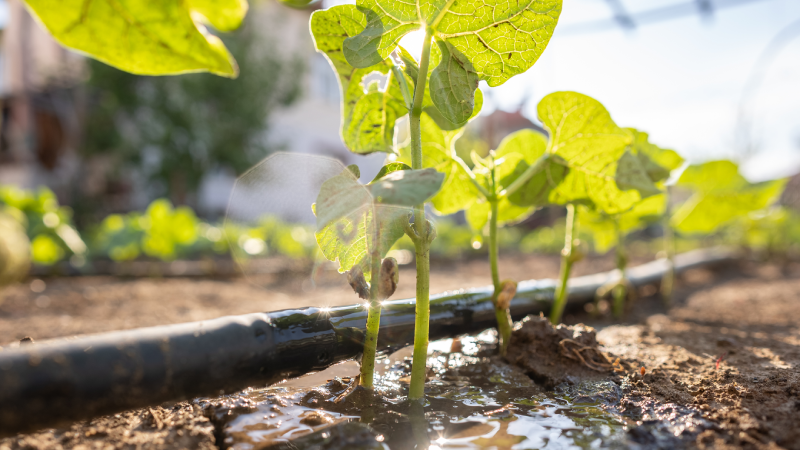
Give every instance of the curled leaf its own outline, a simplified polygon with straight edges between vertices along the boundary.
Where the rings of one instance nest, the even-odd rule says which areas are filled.
[[[370,289],[360,265],[354,265],[347,273],[347,280],[354,292],[362,299],[369,299]]]
[[[501,289],[497,296],[495,305],[497,309],[501,309],[504,310],[509,308],[511,300],[513,299],[516,294],[517,288],[517,282],[510,280],[505,280],[501,282]]]
[[[391,257],[388,257],[383,260],[381,265],[380,280],[378,296],[378,300],[384,300],[390,297],[396,290],[399,279],[399,266],[395,258]]]

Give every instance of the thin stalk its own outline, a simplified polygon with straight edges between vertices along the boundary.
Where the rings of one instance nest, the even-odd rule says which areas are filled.
[[[616,265],[620,275],[620,279],[619,284],[612,289],[613,301],[613,313],[616,318],[620,318],[624,315],[625,302],[627,295],[627,290],[625,282],[626,279],[625,272],[627,264],[627,256],[625,250],[625,244],[624,239],[625,237],[621,231],[619,224],[619,216],[613,218],[614,227],[617,239],[616,250]]]
[[[370,298],[366,328],[364,348],[361,365],[361,370],[360,381],[362,386],[368,389],[373,389],[373,383],[374,371],[381,312],[381,304],[379,300],[379,293],[381,269],[380,240],[380,235],[381,231],[378,225],[377,212],[373,206],[372,213],[373,232],[371,249],[371,275]]]
[[[675,273],[675,265],[674,261],[675,251],[675,239],[674,230],[671,225],[670,221],[671,215],[669,193],[669,187],[665,192],[666,198],[666,210],[663,219],[664,242],[666,257],[667,267],[662,278],[661,287],[661,294],[664,305],[668,307],[671,305],[674,287]]]
[[[572,256],[574,240],[573,236],[576,228],[575,207],[573,204],[567,204],[567,211],[565,237],[565,246],[562,251],[560,275],[560,280],[556,291],[553,305],[550,316],[551,323],[556,324],[560,323],[567,302],[568,294],[568,282],[573,262]]]
[[[414,233],[418,236],[414,239],[416,258],[416,311],[414,345],[409,393],[409,399],[413,401],[420,401],[424,396],[424,388],[426,377],[427,349],[429,338],[429,330],[430,308],[429,304],[430,268],[430,230],[425,219],[424,204],[415,205]],[[415,85],[413,106],[410,113],[410,124],[412,155],[412,168],[416,170],[423,168],[420,120],[429,64],[432,35],[432,30],[429,26],[426,30],[418,75]]]
[[[526,183],[531,178],[543,170],[549,158],[549,154],[545,154],[538,159],[534,164],[530,166],[516,179],[506,188],[497,195],[501,198],[512,195],[514,193]]]
[[[499,277],[498,260],[498,248],[497,225],[498,206],[499,202],[497,199],[489,200],[491,207],[489,244],[489,252],[491,269],[494,292],[492,297],[492,301],[495,307],[495,313],[499,334],[500,354],[505,355],[511,336],[513,325],[508,309],[504,307],[498,306],[498,297],[502,288]]]

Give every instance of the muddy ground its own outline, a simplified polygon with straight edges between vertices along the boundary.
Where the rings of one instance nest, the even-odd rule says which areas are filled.
[[[623,406],[639,408],[652,401],[690,410],[707,425],[683,445],[702,448],[800,448],[800,264],[777,265],[746,262],[713,270],[697,269],[681,275],[672,310],[665,310],[652,285],[639,290],[641,296],[622,326],[607,318],[594,318],[579,311],[565,317],[567,322],[584,322],[599,328],[598,339],[607,351],[621,358],[629,369],[628,382],[623,384]],[[313,287],[306,276],[275,275],[252,279],[123,279],[92,277],[45,279],[40,282],[29,282],[6,289],[0,308],[0,345],[13,345],[25,335],[38,339],[206,319],[226,315],[310,305],[333,305],[354,303],[354,296],[340,276],[324,270]],[[0,450],[18,448],[217,448],[213,426],[199,409],[185,402],[123,413],[74,425],[70,430],[53,430],[0,440]],[[432,275],[432,292],[490,284],[486,262],[475,260],[454,264],[439,264]],[[556,277],[558,270],[558,257],[515,256],[501,262],[501,276],[518,279]],[[612,269],[611,258],[596,258],[576,265],[577,275]],[[395,299],[411,296],[414,290],[412,266],[401,271],[401,284]],[[636,375],[644,366],[645,377]]]

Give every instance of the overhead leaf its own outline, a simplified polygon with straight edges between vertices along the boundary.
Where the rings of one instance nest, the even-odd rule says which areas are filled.
[[[338,76],[343,99],[341,133],[344,142],[351,151],[362,154],[377,152],[393,152],[394,127],[396,120],[406,114],[407,110],[403,96],[391,70],[391,62],[382,59],[371,65],[361,68],[355,68],[348,63],[343,54],[343,43],[348,37],[358,35],[364,28],[367,23],[366,16],[353,5],[340,5],[329,9],[315,11],[311,18],[311,30],[317,50],[325,54]],[[383,89],[379,88],[377,79],[365,84],[366,77],[376,72],[388,78]]]
[[[385,0],[357,0],[358,7],[368,15],[368,23],[363,32],[346,40],[343,48],[347,59],[354,67],[369,67],[387,58],[404,35],[420,28],[422,24],[430,28],[436,41],[445,44],[451,57],[443,57],[440,62],[443,73],[453,69],[462,75],[460,81],[440,79],[447,95],[433,95],[434,102],[443,115],[453,122],[459,122],[470,102],[462,103],[473,78],[484,80],[491,86],[499,86],[513,76],[525,72],[538,60],[553,33],[561,11],[562,0],[527,0],[515,3],[496,0],[435,1],[421,0],[414,3]],[[451,117],[450,112],[459,113]]]
[[[163,75],[205,71],[224,76],[235,77],[238,73],[237,65],[219,38],[210,34],[193,19],[206,21],[221,31],[229,31],[238,27],[247,10],[246,0],[223,0],[219,1],[197,0],[182,2],[167,1],[155,2],[140,0],[25,0],[32,12],[59,43],[123,70],[139,75]]]
[[[691,188],[696,192],[672,215],[671,222],[676,230],[685,233],[712,233],[724,225],[751,212],[766,208],[779,198],[785,187],[787,180],[783,179],[759,183],[750,183],[739,174],[736,164],[729,161],[713,161],[707,163],[688,167],[677,182],[679,186]]]
[[[608,215],[584,206],[579,206],[579,214],[581,229],[591,233],[596,251],[600,253],[604,253],[617,244],[617,236],[614,221],[618,221],[620,232],[626,234],[656,222],[660,220],[666,210],[666,194],[659,194],[647,198],[639,202],[630,210],[620,214]]]
[[[600,210],[608,214],[620,213],[633,207],[642,197],[636,190],[621,190],[617,183],[619,179],[627,180],[630,175],[628,166],[618,167],[618,162],[632,138],[630,134],[616,125],[605,108],[597,101],[585,95],[573,92],[556,92],[545,97],[538,105],[538,115],[551,135],[547,154],[561,157],[552,161],[566,166],[569,170],[561,183],[554,187],[549,196],[549,201],[554,203],[591,202]]]
[[[246,0],[189,0],[188,3],[191,10],[203,16],[204,20],[218,30],[225,32],[232,31],[238,28],[241,24],[248,10],[248,4]]]
[[[430,77],[430,95],[439,112],[449,121],[457,124],[465,122],[472,116],[474,105],[473,94],[478,86],[479,78],[472,65],[465,56],[445,42],[437,41],[443,59],[433,71]]]

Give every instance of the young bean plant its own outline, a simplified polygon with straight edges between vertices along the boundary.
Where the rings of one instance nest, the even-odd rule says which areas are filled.
[[[412,172],[422,170],[429,155],[423,148],[422,119],[424,113],[444,131],[453,132],[461,128],[477,113],[480,94],[475,94],[480,80],[486,81],[491,86],[497,86],[531,67],[542,53],[554,30],[561,10],[561,0],[530,0],[514,4],[492,1],[419,1],[413,4],[383,0],[361,0],[355,5],[342,5],[314,13],[311,20],[311,29],[317,49],[326,54],[339,77],[342,94],[342,138],[355,153],[393,152],[394,127],[397,119],[408,113],[410,128],[410,164]],[[415,338],[409,399],[418,400],[423,398],[426,367],[429,321],[429,250],[436,233],[432,223],[425,218],[425,202],[421,201],[413,207],[413,222],[404,228],[415,245],[417,277]],[[404,35],[417,30],[424,30],[423,48],[418,61],[396,44]],[[435,168],[444,175],[445,185],[452,181],[457,170],[454,163]],[[365,78],[375,72],[385,75],[385,84],[382,88],[377,81],[365,82]]]
[[[610,291],[613,297],[613,313],[618,318],[622,316],[625,305],[625,299],[633,294],[625,275],[628,257],[625,245],[625,238],[628,233],[645,227],[662,219],[666,213],[668,202],[666,182],[671,172],[683,164],[683,159],[674,151],[661,148],[649,142],[647,133],[629,128],[633,141],[621,158],[619,165],[636,164],[641,166],[655,189],[638,189],[642,198],[629,210],[621,213],[609,214],[584,205],[580,206],[581,224],[592,234],[596,252],[603,253],[615,246],[616,264],[620,278],[598,289],[598,299]],[[672,262],[669,257],[670,268]]]

